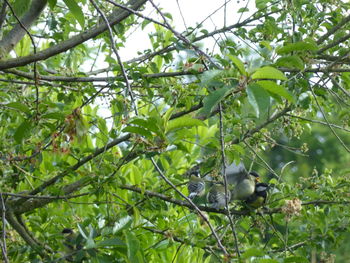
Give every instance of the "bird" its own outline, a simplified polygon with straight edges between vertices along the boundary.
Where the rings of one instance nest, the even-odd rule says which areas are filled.
[[[201,178],[200,175],[199,171],[196,171],[191,174],[189,182],[187,186],[189,194],[188,196],[191,200],[198,196],[199,197],[203,196],[205,193],[206,184],[204,180],[204,179]]]
[[[225,190],[225,186],[221,183],[216,183],[212,185],[207,195],[207,201],[213,208],[217,209],[221,209],[225,207],[226,205]],[[227,189],[227,201],[228,203],[231,199],[231,194],[230,189]]]
[[[227,176],[227,182],[232,190],[232,200],[245,200],[254,193],[256,183],[259,182],[259,175],[257,172],[253,171],[248,172],[242,162],[237,165],[233,163],[225,168],[226,178]]]
[[[267,197],[267,192],[269,188],[269,185],[265,183],[257,183],[255,187],[255,191],[254,191],[253,195],[249,196],[245,201],[246,204],[250,207],[254,208],[258,208],[264,205],[266,201]]]

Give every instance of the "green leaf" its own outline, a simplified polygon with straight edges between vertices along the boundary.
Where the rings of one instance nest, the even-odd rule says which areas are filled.
[[[63,0],[66,5],[75,18],[79,23],[82,28],[84,28],[85,21],[84,16],[84,15],[81,8],[80,8],[75,0]]]
[[[268,111],[270,103],[270,97],[268,93],[261,87],[258,85],[253,83],[253,84],[248,85],[247,89],[248,99],[249,103],[250,103],[256,112],[257,117],[259,117],[266,113]]]
[[[49,6],[51,10],[53,10],[57,3],[57,0],[48,0]]]
[[[228,56],[230,59],[234,64],[240,72],[243,75],[247,76],[247,73],[244,66],[243,62],[241,60],[234,56],[229,54]]]
[[[250,10],[246,7],[242,7],[244,8],[241,8],[236,12],[240,13],[247,12]]]
[[[260,259],[257,261],[255,262],[260,263],[279,263],[279,261],[275,259],[263,258],[261,259]]]
[[[318,47],[316,43],[312,42],[311,42],[299,41],[301,42],[291,43],[279,48],[276,50],[277,54],[283,54],[290,53],[294,51],[314,51],[318,50]]]
[[[269,66],[265,66],[256,70],[254,74],[252,75],[252,79],[272,79],[283,80],[287,80],[287,78],[284,74],[284,73],[275,68]]]
[[[167,126],[166,133],[168,133],[175,130],[187,127],[200,126],[205,126],[204,122],[198,119],[195,119],[188,116],[183,116],[185,117],[177,118],[168,122]]]
[[[19,18],[28,10],[30,5],[32,1],[30,0],[16,0],[12,5],[12,6],[17,17]]]
[[[208,85],[211,82],[217,77],[222,74],[222,72],[224,71],[215,69],[216,70],[208,70],[203,73],[200,77],[201,81],[201,85],[204,86]]]
[[[96,247],[104,247],[117,246],[119,247],[126,246],[125,242],[124,242],[118,238],[110,238],[112,239],[107,239],[102,241],[98,243],[97,243]]]
[[[200,115],[208,116],[220,102],[221,101],[236,87],[234,86],[225,86],[214,91],[205,97],[203,101],[203,107],[199,114]]]
[[[286,99],[290,102],[295,103],[295,100],[291,93],[284,87],[272,81],[263,80],[261,81],[257,81],[256,84],[257,84],[267,91],[280,96]]]
[[[294,69],[294,68],[302,70],[304,69],[304,65],[305,67],[303,60],[298,56],[294,55],[292,56],[288,56],[279,58],[276,62],[276,66],[283,67],[291,68]]]
[[[291,256],[287,258],[285,258],[283,262],[286,263],[306,263],[310,261],[306,258],[301,256]]]
[[[153,138],[152,133],[145,129],[141,127],[135,126],[129,126],[125,128],[124,127],[123,132],[129,132],[141,135],[142,136],[148,137],[149,138]]]
[[[127,255],[130,262],[135,263],[144,262],[140,248],[140,242],[136,236],[132,232],[128,231],[124,231],[126,238],[127,250],[128,248]]]
[[[122,218],[114,224],[113,230],[113,234],[115,234],[120,231],[130,226],[132,222],[132,218],[130,216],[126,216]]]
[[[248,249],[242,254],[242,258],[246,258],[247,260],[247,258],[256,257],[260,257],[265,255],[265,253],[261,250],[257,248],[250,248]]]
[[[49,113],[41,115],[41,118],[44,119],[48,119],[63,120],[65,119],[65,115],[60,112],[53,112]]]
[[[160,129],[157,124],[157,122],[154,118],[144,119],[140,118],[136,118],[132,120],[131,119],[130,124],[135,124],[142,127],[159,135],[159,136],[163,135],[161,130]]]
[[[29,113],[30,111],[29,107],[24,104],[23,104],[19,102],[12,102],[10,103],[4,105],[4,106],[14,109],[20,110],[21,111],[25,113]]]
[[[26,120],[21,123],[21,124],[16,130],[14,134],[14,138],[16,142],[20,144],[22,142],[23,138],[28,136],[31,130],[31,122],[27,120]]]

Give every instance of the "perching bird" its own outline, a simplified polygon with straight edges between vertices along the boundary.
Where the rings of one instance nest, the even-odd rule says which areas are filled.
[[[249,197],[245,201],[246,204],[250,207],[254,208],[258,208],[264,205],[266,201],[267,195],[267,191],[269,187],[268,184],[264,183],[257,183],[255,187],[255,189],[254,194]]]
[[[205,191],[205,182],[200,176],[199,172],[197,171],[195,172],[193,172],[190,177],[190,180],[187,186],[189,194],[188,198],[192,199],[198,196],[200,197],[204,195]]]
[[[225,186],[222,184],[217,183],[212,185],[207,195],[207,200],[208,202],[213,208],[218,209],[224,208],[226,205],[225,190]],[[227,201],[228,203],[231,199],[231,193],[229,187],[227,190]]]
[[[243,163],[241,161],[237,166],[234,162],[225,169],[227,179],[227,183],[231,186],[232,192],[232,200],[245,200],[254,193],[256,183],[259,181],[259,176],[256,172],[252,171],[248,173]]]

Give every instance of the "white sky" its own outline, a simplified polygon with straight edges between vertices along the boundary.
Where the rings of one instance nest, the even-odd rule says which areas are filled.
[[[206,19],[210,15],[226,3],[227,3],[226,8],[226,25],[230,25],[239,21],[241,21],[251,15],[255,10],[255,0],[222,0],[218,1],[210,0],[171,0],[159,1],[156,2],[163,12],[170,13],[173,17],[173,21],[172,25],[177,32],[182,32],[186,29],[184,23],[185,22],[187,27],[194,27],[199,23]],[[120,53],[122,60],[127,60],[135,57],[137,51],[142,51],[152,46],[148,38],[147,33],[154,31],[154,27],[150,24],[143,31],[137,30],[130,36],[124,50],[122,49]],[[224,14],[225,9],[222,8],[204,22],[203,27],[209,31],[223,27],[225,18]],[[162,18],[158,15],[152,6],[148,3],[145,10],[142,13],[147,16],[157,20],[158,21],[163,22]],[[244,12],[241,20],[240,17],[241,13],[237,13],[238,9],[247,6],[250,12]],[[184,18],[184,22],[180,14],[179,5]]]

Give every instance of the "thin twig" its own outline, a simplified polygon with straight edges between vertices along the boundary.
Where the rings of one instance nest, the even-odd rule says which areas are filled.
[[[235,245],[236,252],[239,259],[241,257],[238,245],[238,240],[236,231],[235,227],[229,208],[228,191],[229,191],[228,187],[228,183],[226,171],[226,163],[225,150],[224,133],[223,120],[222,105],[223,104],[219,103],[219,119],[220,137],[221,155],[223,170],[223,175],[225,190],[225,205],[227,212],[228,210],[227,217],[228,217],[232,232],[234,237]]]
[[[328,126],[331,130],[332,132],[339,141],[341,144],[346,150],[346,151],[350,153],[350,150],[343,141],[338,135],[335,131],[334,129],[328,120],[324,111],[323,110],[323,109],[319,103],[315,93],[314,92],[313,87],[309,87],[309,89],[311,92],[320,111],[321,111],[322,115],[326,122]]]
[[[0,193],[1,202],[2,206],[2,240],[0,244],[1,246],[3,258],[5,263],[8,263],[9,261],[7,255],[6,238],[6,208],[4,200],[3,195],[4,194]]]
[[[303,120],[314,123],[319,124],[325,125],[327,126],[331,126],[338,129],[348,132],[350,132],[350,129],[348,129],[344,127],[331,123],[328,124],[328,123],[322,121],[316,120],[311,119],[299,116],[294,115],[292,114],[288,114],[287,112],[286,116]]]
[[[130,86],[130,83],[121,59],[119,54],[116,48],[115,42],[113,37],[113,33],[111,27],[107,18],[103,11],[99,8],[93,0],[89,0],[103,19],[107,26],[111,43],[110,44],[115,55],[116,55],[118,63],[121,69],[123,78],[124,78],[125,83],[130,97],[134,108],[135,114],[138,115],[138,112],[136,104],[132,90]]]

